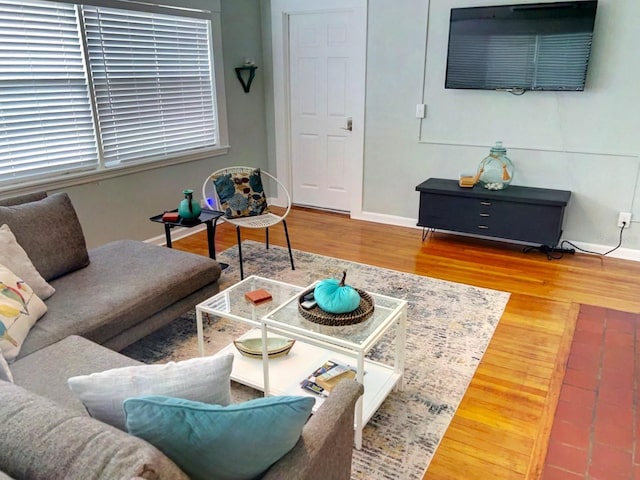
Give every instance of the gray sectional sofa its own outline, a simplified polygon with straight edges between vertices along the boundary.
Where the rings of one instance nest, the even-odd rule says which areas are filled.
[[[15,383],[0,381],[0,480],[3,472],[8,478],[35,480],[104,480],[127,479],[181,480],[188,478],[170,459],[153,446],[116,428],[89,417],[80,402],[67,387],[67,378],[124,366],[134,365],[138,362],[83,338],[73,335],[10,364]],[[354,429],[355,403],[363,392],[363,387],[355,381],[345,380],[336,386],[331,395],[305,425],[300,439],[293,449],[272,466],[261,479],[265,480],[346,480],[350,479]]]
[[[171,321],[218,291],[219,265],[209,258],[130,240],[118,241],[87,251],[77,216],[67,194],[34,194],[0,202],[0,225],[7,224],[39,272],[56,291],[46,300],[47,312],[30,330],[15,361],[9,366],[15,383],[0,380],[0,478],[31,479],[181,479],[187,477],[167,456],[148,443],[88,416],[83,406],[66,385],[69,377],[138,364],[118,351]],[[305,426],[301,438],[293,449],[270,468],[263,479],[349,479],[351,469],[354,405],[363,392],[362,386],[354,381],[343,381]]]
[[[47,312],[33,327],[20,351],[22,357],[73,334],[80,335],[118,351],[170,322],[202,301],[218,292],[218,280],[221,273],[220,264],[209,258],[132,240],[119,240],[87,251],[81,226],[69,197],[64,192],[47,196],[44,192],[0,201],[0,225],[7,224],[37,270],[48,283],[56,289],[56,293],[46,300]]]

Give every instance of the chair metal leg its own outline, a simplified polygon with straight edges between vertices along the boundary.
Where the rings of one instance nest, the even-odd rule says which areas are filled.
[[[270,228],[266,227],[266,249],[269,249],[269,229]]]
[[[243,270],[243,262],[241,244],[241,240],[240,227],[238,226],[236,227],[237,235],[238,252],[239,256],[240,269],[241,281],[244,277]]]
[[[217,217],[213,222],[212,228],[210,230],[211,222],[207,222],[207,231],[209,247],[209,250],[211,258],[216,259],[215,241],[217,225],[218,221],[220,217]],[[224,270],[229,267],[229,264],[223,262],[219,262],[221,269]]]
[[[295,270],[294,262],[293,258],[292,253],[290,242],[287,225],[285,220],[282,221],[285,233],[288,248],[291,264],[292,270]]]

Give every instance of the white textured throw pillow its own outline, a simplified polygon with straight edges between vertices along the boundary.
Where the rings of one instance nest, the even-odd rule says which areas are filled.
[[[224,406],[230,404],[230,377],[233,360],[233,353],[221,356],[199,357],[187,360],[159,365],[146,365],[118,368],[98,373],[68,378],[68,386],[82,402],[91,416],[120,429],[126,431],[123,401],[128,398],[150,395],[162,395]]]
[[[46,312],[47,308],[43,301],[34,293],[29,284],[25,282],[4,265],[0,264],[0,347],[6,360],[10,362],[14,360],[19,353],[21,347],[31,328]]]
[[[27,283],[33,290],[40,299],[45,300],[51,296],[55,291],[54,287],[47,283],[37,270],[22,247],[18,243],[13,233],[10,229],[8,225],[4,224],[0,228],[0,264],[4,265]]]
[[[14,382],[13,377],[8,364],[6,360],[2,354],[2,352],[0,349],[0,380],[9,382],[13,383]]]

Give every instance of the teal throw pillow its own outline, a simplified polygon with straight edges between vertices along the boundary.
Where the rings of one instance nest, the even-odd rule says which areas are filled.
[[[295,446],[315,403],[314,398],[298,396],[278,396],[261,398],[226,407],[164,396],[145,396],[125,400],[124,407],[128,432],[147,441],[161,450],[194,480],[240,480],[257,478]]]
[[[227,218],[234,218],[260,215],[269,212],[266,197],[263,186],[260,169],[258,168],[249,173],[229,173],[212,176],[212,180],[214,184],[220,203],[219,209],[224,212]]]

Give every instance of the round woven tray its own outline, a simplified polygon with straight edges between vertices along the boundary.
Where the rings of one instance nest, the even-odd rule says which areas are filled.
[[[307,290],[300,295],[298,301],[298,309],[301,315],[308,320],[319,324],[331,326],[345,326],[360,323],[368,319],[372,314],[374,310],[374,299],[367,293],[357,288],[355,289],[359,294],[361,298],[359,307],[355,310],[351,312],[340,314],[333,314],[325,311],[316,306],[310,309],[305,309],[301,306],[302,298],[314,289]]]

